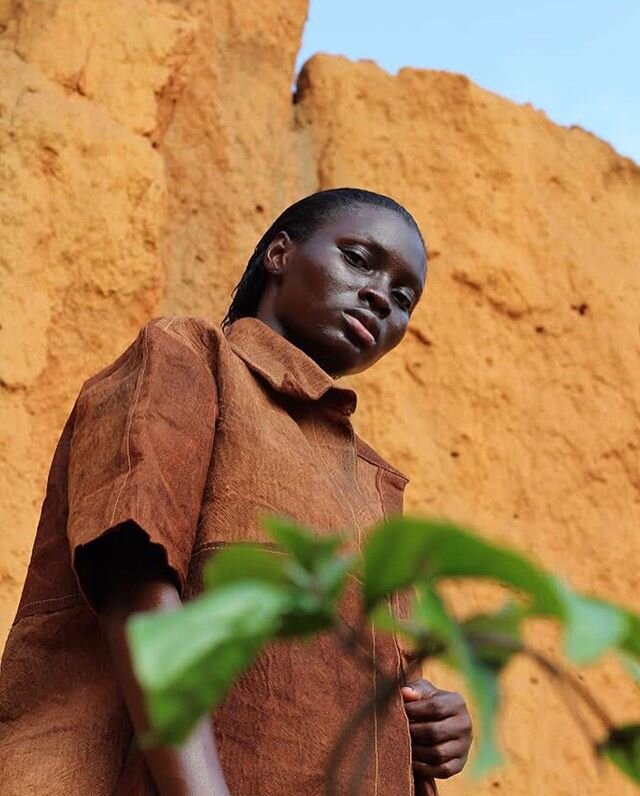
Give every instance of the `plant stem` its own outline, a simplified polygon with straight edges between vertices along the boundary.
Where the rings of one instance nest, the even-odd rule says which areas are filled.
[[[571,672],[558,666],[535,650],[523,645],[521,651],[533,660],[553,678],[570,687],[574,692],[587,706],[600,721],[608,733],[613,729],[614,723],[611,718],[605,710],[586,687]]]
[[[466,637],[471,646],[485,644],[492,644],[514,652],[520,652],[535,661],[539,666],[556,680],[570,687],[574,692],[581,699],[609,732],[615,725],[605,710],[589,691],[572,673],[556,664],[537,651],[529,647],[521,642],[500,634],[484,633],[467,633]]]
[[[521,642],[500,634],[484,633],[468,633],[466,637],[471,646],[485,644],[492,644],[517,653],[521,653],[531,659],[550,676],[552,683],[558,686],[565,686],[558,688],[559,693],[568,709],[573,707],[564,690],[568,687],[599,720],[609,734],[614,726],[612,720],[604,709],[583,684],[567,670],[554,663],[537,651],[527,646]],[[580,715],[569,710],[579,728],[598,759],[598,741],[592,737],[591,732]]]
[[[363,664],[364,664],[368,671],[374,671],[376,675],[385,678],[384,674],[379,668],[373,658],[366,649],[362,640],[360,628],[353,628],[339,615],[335,617],[333,628],[341,644],[346,651]]]

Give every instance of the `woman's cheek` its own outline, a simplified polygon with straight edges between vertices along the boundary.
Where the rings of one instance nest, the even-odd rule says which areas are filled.
[[[397,346],[402,340],[406,332],[408,323],[406,318],[395,318],[392,320],[390,319],[387,323],[387,335],[388,351]]]

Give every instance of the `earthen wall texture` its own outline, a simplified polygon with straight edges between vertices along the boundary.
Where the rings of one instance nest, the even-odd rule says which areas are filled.
[[[294,63],[307,11],[306,1],[0,0],[0,457],[4,474],[0,486],[0,641],[8,633],[24,578],[53,448],[82,381],[120,353],[148,318],[167,313],[200,314],[219,322],[254,244],[275,215],[293,200],[320,188],[352,184],[389,193],[411,209],[424,231],[431,252],[428,288],[403,344],[375,369],[352,380],[361,397],[355,424],[362,435],[413,478],[407,493],[407,512],[442,515],[471,524],[492,538],[515,545],[583,589],[640,609],[640,317],[640,168],[582,129],[557,127],[533,107],[516,105],[476,86],[464,76],[406,68],[393,77],[373,64],[319,55],[306,64],[292,94]],[[517,661],[506,674],[501,736],[511,762],[478,785],[462,776],[442,785],[444,795],[631,794],[632,788],[608,767],[600,771],[560,697],[533,666]],[[581,674],[619,721],[639,717],[640,699],[614,660],[607,660]],[[450,590],[461,612],[494,602],[500,592],[474,585]],[[542,623],[531,632],[531,642],[550,655],[558,649],[555,630]],[[429,671],[442,687],[457,685],[454,677],[438,666]]]

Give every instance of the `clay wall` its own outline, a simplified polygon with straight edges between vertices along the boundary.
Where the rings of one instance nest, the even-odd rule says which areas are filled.
[[[405,341],[380,366],[352,381],[361,396],[355,423],[363,436],[413,478],[406,497],[408,512],[448,515],[526,551],[580,588],[640,609],[638,528],[640,517],[640,223],[640,168],[581,129],[558,128],[539,111],[504,100],[459,75],[406,68],[393,77],[371,63],[317,55],[304,67],[292,102],[293,68],[307,9],[304,0],[156,2],[152,0],[0,0],[0,341],[0,456],[4,473],[0,490],[0,640],[8,632],[24,578],[53,448],[82,381],[120,353],[147,319],[160,314],[189,313],[221,320],[228,298],[258,237],[278,212],[301,195],[335,185],[357,185],[392,194],[414,213],[432,250],[428,288]],[[460,777],[442,786],[443,795],[631,794],[631,787],[609,768],[601,773],[553,687],[526,663],[516,663],[506,675],[506,706],[500,732],[512,762],[478,785]],[[582,675],[619,720],[638,717],[638,698],[614,661],[606,661]],[[462,611],[496,596],[474,586],[453,595]],[[557,649],[553,630],[541,624],[532,638],[544,652]],[[438,668],[433,677],[445,685],[456,681]]]

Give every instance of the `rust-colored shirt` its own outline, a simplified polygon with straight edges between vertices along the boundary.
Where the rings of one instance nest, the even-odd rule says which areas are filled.
[[[133,521],[165,552],[186,600],[199,592],[202,563],[211,552],[232,541],[269,541],[257,518],[264,512],[284,513],[320,532],[352,529],[351,544],[360,546],[365,530],[386,514],[400,511],[406,479],[355,435],[350,421],[357,395],[337,383],[300,350],[256,318],[239,319],[224,332],[204,319],[176,317],[151,320],[133,343],[115,362],[85,382],[66,424],[53,460],[30,566],[16,618],[5,648],[0,679],[0,793],[66,796],[155,793],[133,738],[131,725],[96,618],[85,598],[92,585],[80,582],[74,569],[74,553],[121,523]],[[375,678],[344,654],[328,633],[309,643],[278,643],[268,648],[233,688],[213,716],[222,767],[233,796],[319,796],[323,793],[324,765],[332,744],[345,721],[376,688]],[[371,748],[363,793],[381,796],[408,796],[414,792],[407,720],[399,693],[384,715],[373,715],[365,728]],[[379,667],[396,674],[403,663],[394,638],[370,633],[367,641]],[[363,737],[355,737],[349,755],[351,762]],[[345,619],[358,610],[347,600]]]

